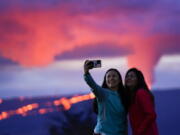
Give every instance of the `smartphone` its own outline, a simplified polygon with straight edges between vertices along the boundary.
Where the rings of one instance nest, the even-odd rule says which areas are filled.
[[[91,60],[89,63],[90,66],[91,64],[91,68],[100,68],[101,66],[101,60]]]

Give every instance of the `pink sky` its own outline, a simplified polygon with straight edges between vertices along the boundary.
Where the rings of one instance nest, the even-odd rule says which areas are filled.
[[[44,0],[26,2],[22,0],[11,0],[9,1],[1,0],[0,5],[0,51],[1,65],[5,65],[10,62],[26,68],[35,67],[46,67],[58,60],[73,59],[83,59],[95,57],[106,57],[123,56],[127,58],[129,67],[135,66],[141,69],[144,73],[148,81],[152,84],[155,67],[158,63],[161,57],[165,55],[176,55],[180,54],[180,29],[179,25],[180,23],[179,14],[180,4],[178,0],[165,1],[163,0],[156,1],[152,0],[129,1],[123,0],[122,1],[114,0],[109,1],[105,0],[88,0],[84,1],[80,0],[71,0],[67,1],[63,0],[59,1],[55,0],[50,1]]]

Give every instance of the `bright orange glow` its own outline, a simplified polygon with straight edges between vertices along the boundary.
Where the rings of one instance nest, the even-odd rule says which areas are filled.
[[[73,104],[87,100],[93,99],[94,98],[94,94],[93,93],[87,94],[79,96],[73,96],[73,97],[69,99],[64,97],[58,100],[52,101],[54,102],[48,102],[44,104],[48,107],[50,107],[52,108],[43,108],[39,109],[40,105],[37,103],[29,104],[16,109],[17,110],[12,110],[5,112],[5,111],[0,114],[0,120],[6,119],[14,115],[20,115],[24,117],[30,115],[29,113],[28,115],[28,112],[33,110],[34,109],[38,109],[36,112],[42,115],[43,114],[45,114],[49,112],[53,112],[59,110],[57,109],[53,109],[52,107],[55,106],[63,106],[64,110],[69,110]],[[22,99],[25,100],[25,98]]]
[[[86,100],[93,99],[94,97],[95,96],[91,93],[92,94],[89,94],[81,96],[76,96],[71,98],[70,101],[72,104]]]
[[[39,109],[38,112],[38,113],[42,115],[47,113],[50,112],[54,112],[54,109],[50,108],[45,109],[47,108],[41,108],[43,109]]]
[[[54,103],[55,106],[63,105],[63,106],[65,110],[69,110],[71,107],[71,105],[82,101],[89,100],[94,98],[94,96],[91,92],[90,94],[88,94],[80,96],[75,96],[69,99],[65,98],[62,98],[58,100],[55,100]]]
[[[6,112],[2,112],[1,117],[2,115],[2,118],[6,119],[8,117],[8,113]]]
[[[46,109],[39,109],[39,111],[37,111],[41,114],[43,114],[47,113]]]
[[[67,98],[62,98],[60,101],[62,105],[63,105],[65,110],[69,110],[71,108],[71,104]]]
[[[2,112],[0,115],[0,120],[7,119],[9,117],[7,112]]]
[[[22,108],[20,108],[16,110],[16,113],[19,114],[23,114],[24,112]]]
[[[27,112],[37,108],[40,106],[36,103],[33,104],[30,104],[17,109],[16,112],[18,114],[25,115],[26,112],[27,114]]]
[[[32,105],[33,109],[40,107],[39,106],[39,104],[35,103],[33,104]]]
[[[59,100],[55,100],[54,103],[55,106],[59,106],[61,104]]]
[[[32,110],[33,108],[33,106],[31,105],[27,105],[27,110]]]

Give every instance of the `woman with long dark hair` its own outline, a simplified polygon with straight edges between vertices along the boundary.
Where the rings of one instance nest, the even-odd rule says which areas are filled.
[[[143,75],[141,71],[135,68],[132,68],[128,70],[125,77],[125,89],[127,93],[128,103],[128,109],[129,117],[133,135],[158,135],[158,131],[156,121],[156,117],[155,106],[154,97],[152,93],[149,89],[146,83]]]
[[[109,69],[105,74],[103,84],[102,86],[99,86],[93,79],[89,72],[89,70],[92,68],[88,65],[90,61],[87,60],[84,65],[84,77],[86,82],[91,88],[91,89],[95,96],[97,101],[98,107],[97,123],[94,130],[94,135],[126,135],[127,133],[127,124],[126,113],[123,96],[123,90],[124,90],[121,76],[118,70],[114,69]]]

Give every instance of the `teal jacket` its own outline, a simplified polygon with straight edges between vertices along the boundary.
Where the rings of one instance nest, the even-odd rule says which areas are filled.
[[[127,118],[125,110],[121,102],[120,97],[117,91],[113,91],[109,89],[105,88],[100,87],[102,86],[97,85],[95,81],[93,79],[90,74],[85,74],[84,77],[85,80],[88,85],[92,88],[92,92],[93,92],[97,99],[98,105],[98,111],[97,122],[96,126],[94,130],[95,133],[100,133],[106,135],[126,135],[127,131]]]

